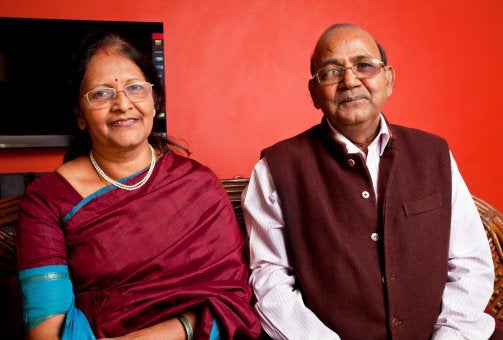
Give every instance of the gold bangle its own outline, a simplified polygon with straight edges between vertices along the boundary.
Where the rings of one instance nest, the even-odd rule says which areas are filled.
[[[188,340],[193,340],[193,333],[192,328],[189,322],[183,315],[178,315],[177,318],[182,324],[185,330],[187,337]]]

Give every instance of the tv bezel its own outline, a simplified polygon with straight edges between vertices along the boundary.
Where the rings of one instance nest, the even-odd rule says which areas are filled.
[[[0,149],[17,148],[45,148],[64,147],[68,147],[71,143],[75,136],[66,134],[56,135],[47,135],[38,134],[34,135],[0,135]]]

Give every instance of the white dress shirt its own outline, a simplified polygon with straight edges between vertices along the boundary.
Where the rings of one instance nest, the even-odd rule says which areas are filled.
[[[248,187],[244,191],[242,197],[242,205],[250,243],[250,262],[251,274],[250,279],[257,301],[255,307],[260,317],[263,329],[274,339],[341,339],[336,333],[323,324],[313,312],[305,306],[302,295],[295,285],[295,270],[290,266],[285,245],[284,224],[281,206],[265,157],[254,166]],[[432,339],[486,339],[492,334],[495,324],[494,319],[483,312],[493,291],[494,269],[489,246],[485,232],[475,205],[451,154],[452,184],[452,212],[447,280],[442,299],[442,310],[433,331]],[[389,139],[388,126],[381,115],[381,129],[375,140],[369,145],[367,155],[333,128],[334,138],[344,143],[350,153],[358,152],[363,155],[374,185],[374,191],[377,195],[377,181],[380,157]]]

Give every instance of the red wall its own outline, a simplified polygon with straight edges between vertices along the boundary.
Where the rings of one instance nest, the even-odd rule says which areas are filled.
[[[427,0],[397,1],[271,0],[145,0],[141,1],[91,0],[74,2],[63,0],[17,0],[0,2],[0,16],[72,19],[150,21],[163,21],[165,31],[168,132],[172,135],[187,140],[193,152],[192,157],[211,167],[220,177],[249,176],[262,148],[301,131],[320,120],[321,113],[312,107],[307,87],[309,58],[316,39],[327,26],[335,22],[353,22],[368,28],[384,46],[397,73],[397,81],[394,94],[385,106],[385,114],[395,123],[418,127],[441,135],[447,139],[470,190],[503,211],[503,144],[500,134],[503,124],[503,0],[467,0],[449,1]],[[62,153],[56,150],[0,150],[0,172],[51,171],[60,163]]]

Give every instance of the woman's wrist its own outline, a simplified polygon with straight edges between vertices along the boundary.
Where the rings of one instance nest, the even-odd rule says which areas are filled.
[[[181,323],[185,330],[187,340],[193,340],[193,329],[191,324],[187,318],[182,314],[182,315],[177,316],[177,318]]]

